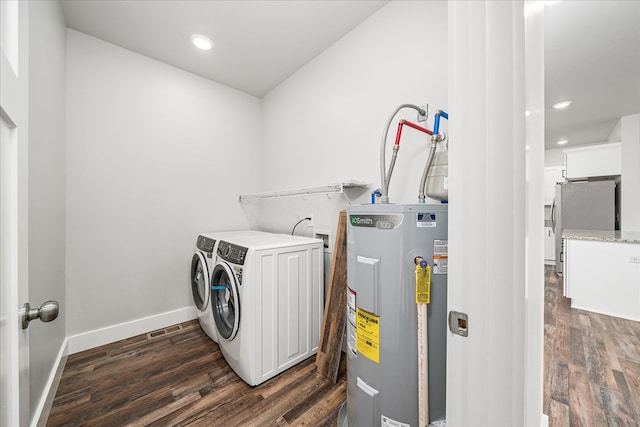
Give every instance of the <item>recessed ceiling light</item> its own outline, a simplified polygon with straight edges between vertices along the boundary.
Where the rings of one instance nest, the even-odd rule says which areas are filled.
[[[574,101],[570,100],[566,100],[564,101],[558,102],[552,105],[552,108],[557,109],[563,109],[569,107],[572,103]]]
[[[195,34],[191,36],[191,40],[194,45],[200,49],[205,50],[209,50],[212,48],[213,44],[211,40],[207,37],[203,35],[197,34]]]
[[[563,145],[569,142],[568,141],[567,139],[561,139],[557,141],[558,146],[559,145]]]

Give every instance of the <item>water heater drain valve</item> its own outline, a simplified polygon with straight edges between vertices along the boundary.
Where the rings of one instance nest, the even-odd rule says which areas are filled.
[[[425,268],[428,266],[428,262],[422,257],[418,257],[420,256],[414,258],[414,263],[424,269]]]

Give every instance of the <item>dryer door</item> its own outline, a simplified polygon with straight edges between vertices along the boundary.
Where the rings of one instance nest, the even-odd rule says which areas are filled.
[[[194,302],[197,308],[201,311],[205,309],[207,305],[210,292],[209,288],[210,286],[209,275],[206,261],[202,253],[198,251],[192,256],[191,273],[191,285]]]
[[[219,262],[215,267],[212,275],[211,284],[211,306],[218,332],[224,338],[228,340],[233,340],[238,331],[240,315],[240,305],[238,284],[236,278],[227,262]]]

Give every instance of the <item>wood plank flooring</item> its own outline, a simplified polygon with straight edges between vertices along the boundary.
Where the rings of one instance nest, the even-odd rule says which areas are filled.
[[[48,426],[277,426],[298,425],[319,426],[336,424],[338,407],[345,401],[346,362],[341,362],[337,385],[316,375],[313,357],[280,375],[256,387],[248,386],[228,367],[216,344],[203,333],[196,320],[163,331],[155,339],[142,335],[69,356],[48,421]],[[570,301],[562,296],[562,283],[552,266],[545,268],[545,346],[544,413],[549,415],[550,427],[581,426],[587,427],[640,426],[640,323],[570,308]]]
[[[145,334],[69,356],[62,376],[48,421],[47,426],[304,426],[335,425],[339,408],[346,398],[346,362],[342,361],[336,385],[315,373],[314,356],[257,387],[250,387],[239,378],[226,363],[217,345],[202,332],[197,319],[159,332],[154,339]]]
[[[640,323],[623,319],[571,308],[569,299],[563,297],[562,278],[556,275],[554,266],[545,266],[545,320],[544,403],[543,412],[549,416],[549,427],[580,426],[588,427],[615,426],[640,426]],[[603,284],[603,293],[609,284]]]

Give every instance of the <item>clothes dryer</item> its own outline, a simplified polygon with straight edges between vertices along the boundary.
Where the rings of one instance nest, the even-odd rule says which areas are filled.
[[[220,348],[225,359],[238,375],[249,385],[257,385],[317,353],[324,303],[323,280],[323,240],[305,237],[277,234],[250,235],[221,239],[217,247],[217,260],[211,277],[211,307],[216,325]]]

